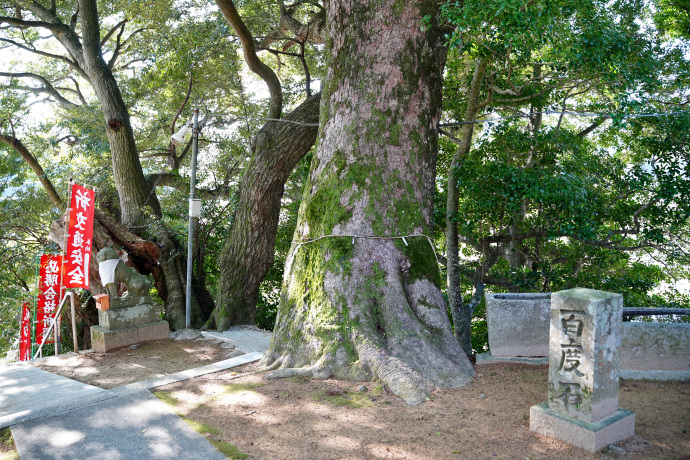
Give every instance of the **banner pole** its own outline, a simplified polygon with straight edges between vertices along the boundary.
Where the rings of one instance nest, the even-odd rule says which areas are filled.
[[[68,199],[67,204],[64,236],[62,248],[62,260],[60,274],[60,287],[58,291],[58,296],[62,298],[62,293],[65,275],[64,270],[65,264],[67,243],[69,236],[69,228],[72,210],[71,208],[73,183],[74,183],[73,179],[71,176],[68,182],[68,191],[67,195]],[[57,356],[60,352],[60,335],[61,317],[60,319],[54,332],[55,342],[55,353]],[[67,292],[65,288],[65,296]]]
[[[77,331],[76,324],[76,307],[75,294],[74,291],[70,297],[71,309],[72,322],[73,344],[74,352],[76,353],[79,351],[78,348]]]
[[[38,330],[36,323],[38,319],[38,293],[40,290],[40,262],[45,250],[41,249],[36,256],[35,271],[35,275],[37,282],[37,288],[34,294],[33,299],[33,306],[32,310],[35,311],[35,323],[33,319],[34,315],[32,312],[32,319],[31,323],[32,331],[31,352],[31,356],[33,356],[34,350],[34,346],[37,345],[38,337],[37,339],[36,333]]]

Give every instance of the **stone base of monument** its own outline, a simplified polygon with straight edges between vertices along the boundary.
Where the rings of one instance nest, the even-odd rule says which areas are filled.
[[[99,325],[105,329],[111,331],[149,324],[158,322],[160,320],[159,309],[149,304],[141,304],[102,311],[98,310],[99,321]]]
[[[635,416],[634,412],[624,409],[620,409],[612,415],[596,423],[585,422],[548,408],[547,402],[530,407],[530,431],[563,441],[593,453],[609,445],[634,436]]]
[[[97,352],[105,353],[114,349],[135,344],[156,340],[169,339],[169,326],[167,321],[157,321],[157,322],[119,329],[110,330],[100,326],[91,326],[91,333],[92,349]]]
[[[169,324],[165,321],[161,321],[159,315],[159,309],[150,297],[133,297],[127,296],[120,298],[110,298],[110,310],[99,310],[99,325],[91,327],[92,350],[103,353],[114,349],[144,342],[165,339],[169,339]]]

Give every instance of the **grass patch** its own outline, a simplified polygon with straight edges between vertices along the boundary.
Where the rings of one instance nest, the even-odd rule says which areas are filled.
[[[230,393],[244,391],[249,391],[261,387],[263,383],[257,382],[255,383],[233,383],[224,385],[225,392]]]
[[[249,457],[249,455],[243,453],[235,446],[231,444],[227,443],[223,441],[209,440],[214,447],[228,458],[233,459],[245,459]]]
[[[359,393],[346,393],[334,395],[329,395],[324,391],[320,391],[313,394],[316,401],[321,402],[325,402],[336,407],[362,408],[363,407],[374,407],[375,405],[370,396]]]
[[[0,452],[0,460],[20,460],[17,451],[16,453],[14,442],[11,433],[10,428],[5,428],[0,431],[0,440],[1,448],[2,452]]]
[[[192,410],[192,411],[197,412],[207,412],[211,410],[210,407],[203,403],[199,403],[199,404],[195,406]]]
[[[191,419],[183,415],[179,415],[185,422],[191,426],[194,430],[203,435],[222,435],[221,431],[213,427],[197,421]]]
[[[371,390],[372,395],[377,396],[384,394],[384,388],[382,384],[378,385],[377,385]]]
[[[235,446],[229,443],[219,440],[208,439],[209,434],[210,435],[222,436],[222,432],[215,428],[204,423],[193,420],[183,415],[178,414],[190,427],[200,434],[206,437],[213,446],[220,452],[228,458],[233,459],[245,459],[249,457],[249,455],[243,453]]]
[[[158,399],[167,404],[173,406],[178,406],[181,402],[170,393],[172,392],[164,391],[155,391],[157,392],[153,392],[153,395],[157,397]]]

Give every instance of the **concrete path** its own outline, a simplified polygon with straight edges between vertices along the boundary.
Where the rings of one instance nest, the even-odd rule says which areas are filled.
[[[267,331],[251,326],[235,326],[223,332],[207,331],[202,331],[203,338],[212,338],[219,339],[231,342],[238,348],[247,352],[259,352],[263,354],[267,351],[270,344],[271,336],[271,332]]]
[[[44,371],[22,363],[0,366],[0,429],[10,425],[19,456],[24,460],[30,459],[45,460],[82,458],[147,460],[179,458],[192,459],[225,459],[205,438],[194,431],[167,406],[150,393],[149,389],[224,370],[258,360],[262,357],[263,352],[252,352],[205,366],[106,390],[82,383]]]
[[[261,353],[253,352],[201,367],[105,390],[38,369],[26,364],[13,364],[0,366],[0,429],[29,420],[65,413],[82,406],[109,399],[142,391],[235,367],[258,360],[262,357]]]
[[[131,460],[183,458],[205,460],[224,460],[225,456],[218,451],[201,435],[196,432],[167,406],[148,391],[114,398],[73,410],[67,413],[26,422],[11,428],[19,456],[22,460],[65,459]]]
[[[25,364],[18,363],[0,366],[0,429],[23,421],[67,411],[94,402],[113,397],[107,390],[68,379]]]

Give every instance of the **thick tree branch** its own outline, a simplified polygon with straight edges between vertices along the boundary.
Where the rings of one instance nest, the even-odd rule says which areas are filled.
[[[0,134],[0,142],[7,144],[16,150],[31,168],[37,176],[47,193],[52,203],[56,206],[62,206],[63,204],[62,200],[43,170],[38,161],[30,152],[28,149],[20,140],[13,136],[8,136]]]
[[[280,118],[282,110],[282,88],[279,80],[274,71],[257,57],[254,39],[237,11],[232,0],[216,0],[216,3],[219,7],[223,15],[236,32],[242,45],[245,60],[251,70],[264,80],[268,87],[270,96],[269,118]]]
[[[600,118],[594,122],[589,126],[583,130],[578,133],[577,136],[584,138],[600,126],[606,121],[606,118]]]
[[[43,21],[28,21],[36,24],[31,27],[41,27],[50,30],[54,36],[68,52],[74,61],[78,64],[77,68],[83,68],[83,61],[82,46],[79,38],[72,27],[65,25],[54,12],[35,1],[30,1],[25,4],[26,8]],[[1,23],[4,18],[0,18]]]
[[[10,17],[6,17],[0,16],[0,23],[4,23],[12,25],[21,28],[44,28],[53,31],[56,27],[56,25],[48,22],[43,21],[25,20],[20,18]]]
[[[19,88],[38,94],[43,93],[48,94],[62,107],[68,110],[76,109],[78,105],[64,98],[56,88],[43,76],[37,74],[22,72],[24,73],[12,73],[0,72],[0,77],[17,78],[27,78],[35,80],[41,83],[44,86],[37,88],[23,86]]]
[[[128,21],[128,20],[129,19],[125,18],[109,30],[100,42],[101,46],[104,46],[113,34],[119,29],[120,29],[120,33],[118,34],[121,34],[124,29],[124,27]]]
[[[46,52],[20,43],[9,39],[0,37],[0,41],[10,44],[10,45],[24,50],[41,56],[62,61],[73,67],[78,67],[78,64],[67,57],[60,55]]]

